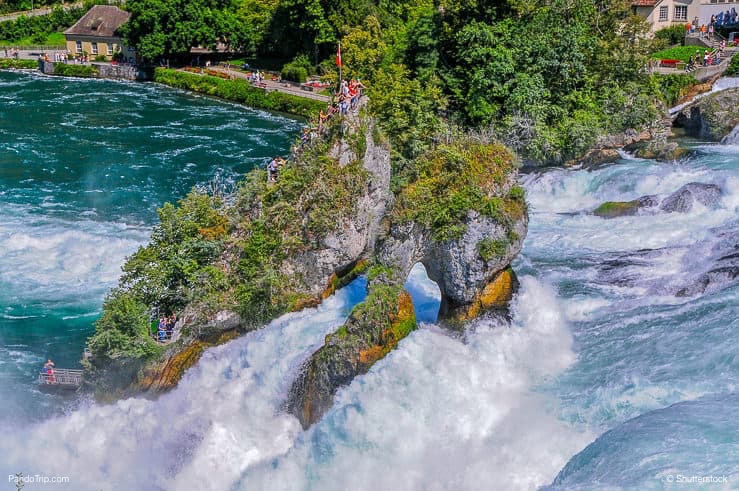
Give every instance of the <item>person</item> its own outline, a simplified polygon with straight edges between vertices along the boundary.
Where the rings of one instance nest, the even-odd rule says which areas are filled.
[[[166,318],[164,317],[160,317],[159,321],[157,335],[158,333],[158,339],[160,342],[164,342],[166,338]]]
[[[303,148],[309,141],[309,132],[308,128],[304,128],[302,132],[301,139],[300,147]]]
[[[278,175],[278,168],[277,157],[274,157],[270,162],[268,166],[268,181],[271,182],[276,182]]]
[[[46,375],[45,379],[47,383],[51,384],[55,383],[54,372],[54,368],[55,366],[51,359],[47,359],[47,361],[44,366],[44,372]]]

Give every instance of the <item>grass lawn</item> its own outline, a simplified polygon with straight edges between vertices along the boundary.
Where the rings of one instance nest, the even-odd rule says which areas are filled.
[[[694,46],[678,46],[659,51],[651,55],[652,58],[661,59],[675,59],[687,62],[690,56],[695,54],[697,49],[700,53],[702,55],[705,48],[702,48]]]
[[[64,46],[66,43],[65,38],[62,32],[55,32],[49,34],[43,42],[34,41],[30,36],[21,39],[11,40],[0,40],[0,46],[36,46],[40,45],[47,46]]]

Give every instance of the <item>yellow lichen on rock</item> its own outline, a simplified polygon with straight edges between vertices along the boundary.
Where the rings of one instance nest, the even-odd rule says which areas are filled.
[[[480,313],[486,310],[505,307],[512,297],[515,284],[515,278],[512,269],[509,267],[498,273],[494,279],[486,285],[481,292],[477,294],[468,309],[458,316],[458,320],[463,321],[474,319],[480,315]]]

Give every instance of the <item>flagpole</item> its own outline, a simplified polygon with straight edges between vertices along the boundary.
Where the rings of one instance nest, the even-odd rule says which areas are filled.
[[[338,59],[339,63],[339,87],[341,90],[341,84],[343,80],[342,75],[342,70],[343,60],[341,60],[340,41],[338,43],[338,51],[339,55]]]

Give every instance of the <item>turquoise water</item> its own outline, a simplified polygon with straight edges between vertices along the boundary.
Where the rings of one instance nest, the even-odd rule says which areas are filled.
[[[77,368],[84,341],[89,336],[107,290],[115,284],[124,257],[146,241],[159,205],[182,198],[194,185],[207,184],[215,178],[227,185],[277,152],[286,149],[299,130],[298,121],[206,98],[196,97],[153,84],[51,78],[30,74],[0,72],[0,401],[0,422],[37,420],[64,408],[64,400],[30,390],[39,366],[50,356],[59,367]]]
[[[80,142],[68,155],[121,156],[130,164],[75,165],[76,157],[62,164],[53,144],[44,151],[45,161],[34,163],[32,145],[19,155],[11,147],[34,130],[16,131],[27,110],[10,113],[9,90],[3,90],[1,159],[16,158],[12,175],[4,165],[0,191],[0,278],[3,315],[0,319],[0,423],[0,473],[70,477],[59,489],[227,490],[476,489],[730,489],[739,488],[739,436],[737,429],[739,362],[739,288],[736,277],[720,276],[689,297],[677,295],[682,288],[696,286],[705,272],[731,264],[739,248],[739,147],[705,145],[676,164],[630,159],[593,170],[552,169],[522,176],[530,207],[530,230],[514,268],[521,279],[510,326],[495,319],[476,319],[462,335],[434,325],[439,291],[418,267],[407,283],[423,324],[385,358],[336,394],[334,407],[307,432],[281,408],[300,365],[346,317],[364,295],[364,280],[357,280],[316,308],[283,316],[263,328],[205,353],[174,390],[156,400],[132,398],[109,405],[55,399],[32,392],[32,375],[49,352],[73,364],[125,256],[146,240],[158,204],[218,171],[230,179],[288,143],[298,126],[295,122],[153,86],[69,81],[0,73],[0,80],[19,91],[39,90],[24,103],[32,107],[37,99],[61,101],[73,89],[128,97],[121,105],[141,117],[109,120],[112,142],[129,130],[137,136],[114,150],[89,149],[98,132],[87,120],[101,102],[81,102],[70,95],[56,120],[76,122],[62,133],[66,140]],[[605,200],[630,200],[650,193],[665,196],[688,182],[715,183],[723,190],[717,210],[697,206],[687,213],[647,212],[637,216],[606,220],[587,214]],[[679,479],[696,475],[728,480],[717,486],[681,484]],[[47,418],[63,407],[68,414]],[[96,197],[84,192],[103,189]]]

